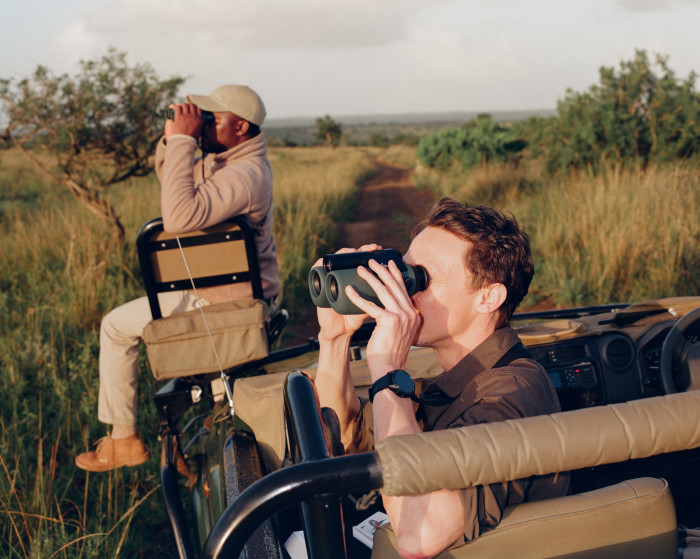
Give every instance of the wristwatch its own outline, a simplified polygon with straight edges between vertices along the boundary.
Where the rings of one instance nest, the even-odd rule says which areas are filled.
[[[369,390],[369,399],[372,403],[376,394],[380,391],[388,388],[398,396],[404,398],[410,398],[415,401],[419,401],[415,394],[415,383],[409,374],[403,370],[393,370],[388,373],[373,383]]]

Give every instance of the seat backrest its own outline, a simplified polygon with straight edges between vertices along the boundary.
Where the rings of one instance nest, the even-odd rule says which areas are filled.
[[[263,292],[254,230],[245,216],[236,216],[214,227],[186,233],[175,234],[164,231],[162,218],[155,218],[142,227],[137,238],[137,247],[141,270],[152,314],[154,320],[162,317],[157,295],[162,292],[187,290],[192,288],[191,276],[196,288],[207,287],[236,283],[250,282],[254,299],[263,299]],[[181,254],[180,245],[185,256]]]
[[[665,480],[653,478],[639,478],[585,493],[548,500],[520,504],[506,508],[501,522],[497,527],[471,542],[440,554],[439,559],[499,558],[508,557],[528,558],[611,559],[631,556],[637,559],[673,559],[678,556],[676,519],[672,496]],[[383,527],[375,532],[372,559],[399,558],[395,536],[391,528]]]

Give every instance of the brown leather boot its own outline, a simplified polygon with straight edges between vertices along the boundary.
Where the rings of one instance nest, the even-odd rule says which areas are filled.
[[[150,458],[150,453],[138,435],[122,439],[113,439],[109,434],[97,441],[97,448],[93,451],[86,452],[78,455],[75,459],[76,466],[87,471],[98,472],[108,471],[123,466],[135,466],[143,463]]]

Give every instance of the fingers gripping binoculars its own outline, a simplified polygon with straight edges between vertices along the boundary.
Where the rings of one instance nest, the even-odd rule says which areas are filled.
[[[421,266],[412,266],[404,263],[400,252],[394,249],[383,249],[374,251],[333,254],[326,255],[323,259],[323,265],[312,268],[309,275],[309,289],[313,303],[319,307],[332,307],[338,314],[363,314],[360,309],[350,301],[345,292],[345,288],[350,285],[364,298],[382,306],[374,290],[357,273],[357,267],[363,266],[369,269],[368,261],[373,260],[387,267],[390,261],[394,261],[401,272],[403,280],[409,296],[426,289],[429,282],[429,277],[426,270]]]
[[[204,124],[212,123],[215,121],[214,114],[210,111],[201,110],[201,118]],[[174,115],[174,110],[171,108],[166,108],[166,119],[174,120],[175,116]]]

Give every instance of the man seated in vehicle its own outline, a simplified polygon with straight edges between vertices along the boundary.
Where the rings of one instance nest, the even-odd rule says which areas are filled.
[[[515,220],[491,208],[470,206],[445,198],[436,203],[427,214],[403,259],[408,265],[425,267],[430,278],[427,289],[409,297],[397,266],[392,262],[386,267],[370,261],[369,270],[360,267],[357,274],[373,288],[384,308],[360,297],[350,286],[346,291],[349,298],[366,315],[340,315],[330,308],[318,308],[320,354],[315,382],[321,405],[334,409],[339,418],[342,441],[348,453],[371,450],[375,442],[387,437],[558,412],[560,407],[555,389],[543,368],[527,353],[509,322],[515,309],[527,293],[534,271],[528,239]],[[400,555],[407,557],[431,557],[474,538],[499,524],[504,507],[511,504],[566,495],[569,485],[569,474],[563,473],[468,489],[402,497],[383,497],[383,503],[396,534]],[[445,372],[424,384],[420,403],[415,407],[412,394],[400,386],[410,346],[431,347]],[[377,324],[367,345],[366,358],[372,380],[371,403],[356,395],[348,363],[348,353],[351,337],[369,315]],[[359,250],[376,250],[379,245],[366,245]]]
[[[164,134],[156,148],[155,169],[161,184],[161,207],[164,229],[172,233],[189,232],[216,225],[236,215],[245,215],[257,231],[256,239],[264,297],[273,311],[280,287],[275,242],[272,233],[273,211],[272,196],[273,178],[264,135],[259,128],[267,114],[262,100],[252,89],[241,85],[222,85],[207,96],[189,95],[186,102],[173,105],[174,119],[165,120]],[[101,323],[99,369],[100,378],[98,420],[112,426],[111,434],[102,439],[96,450],[79,454],[75,460],[77,466],[88,471],[105,471],[124,466],[135,466],[146,461],[151,455],[136,431],[136,411],[139,356],[138,347],[144,327],[152,320],[148,299],[143,297],[117,307],[106,315]],[[198,299],[192,291],[167,292],[158,295],[163,316],[189,311],[207,304],[253,298],[249,284],[241,283],[198,289]],[[207,122],[203,118],[203,110],[211,113]],[[204,156],[195,157],[199,146]]]

